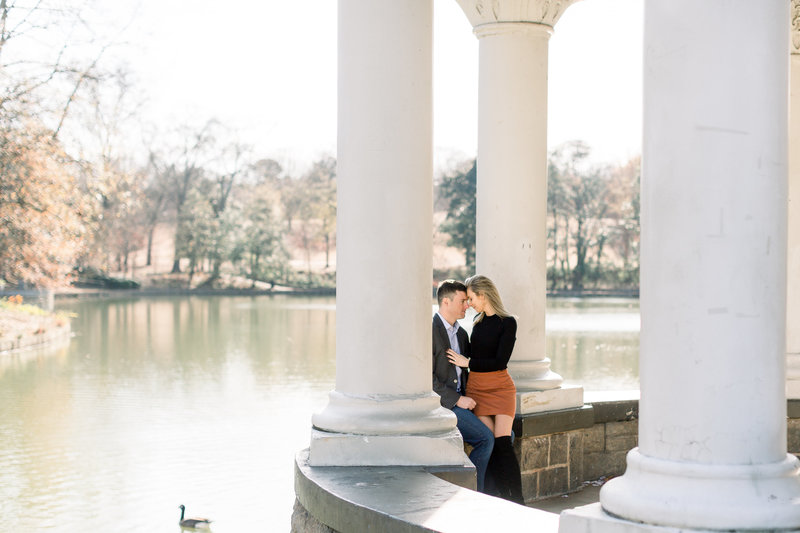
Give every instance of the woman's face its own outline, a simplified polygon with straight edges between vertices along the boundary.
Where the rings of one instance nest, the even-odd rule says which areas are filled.
[[[471,307],[478,313],[484,312],[485,307],[485,296],[477,294],[468,287],[467,292],[468,301]]]

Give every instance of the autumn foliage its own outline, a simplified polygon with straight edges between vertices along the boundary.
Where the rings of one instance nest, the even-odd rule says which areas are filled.
[[[77,181],[72,166],[59,146],[46,131],[33,124],[15,127],[5,123],[0,130],[0,244],[0,279],[10,284],[26,283],[38,286],[54,286],[66,281],[78,254],[85,230],[84,219],[86,211],[82,194],[77,194]]]

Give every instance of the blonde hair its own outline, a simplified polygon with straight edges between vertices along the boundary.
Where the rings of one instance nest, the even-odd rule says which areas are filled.
[[[491,280],[485,276],[481,275],[474,275],[465,280],[465,287],[478,295],[484,296],[497,315],[502,318],[512,316],[504,307],[497,288]],[[481,312],[475,317],[474,322],[480,322],[485,314],[485,312]]]

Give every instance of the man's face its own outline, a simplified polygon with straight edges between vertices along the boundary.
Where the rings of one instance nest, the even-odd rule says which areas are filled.
[[[466,292],[462,291],[457,291],[451,298],[445,297],[442,301],[441,311],[443,316],[451,322],[464,318],[466,311],[469,306]]]

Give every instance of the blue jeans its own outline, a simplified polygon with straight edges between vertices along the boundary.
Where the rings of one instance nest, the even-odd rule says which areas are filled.
[[[471,452],[469,458],[476,468],[477,482],[477,490],[482,493],[484,489],[484,483],[487,467],[492,451],[494,444],[494,436],[491,430],[482,422],[478,418],[472,411],[455,406],[452,409],[457,418],[457,427],[461,434],[464,441],[473,447]]]

